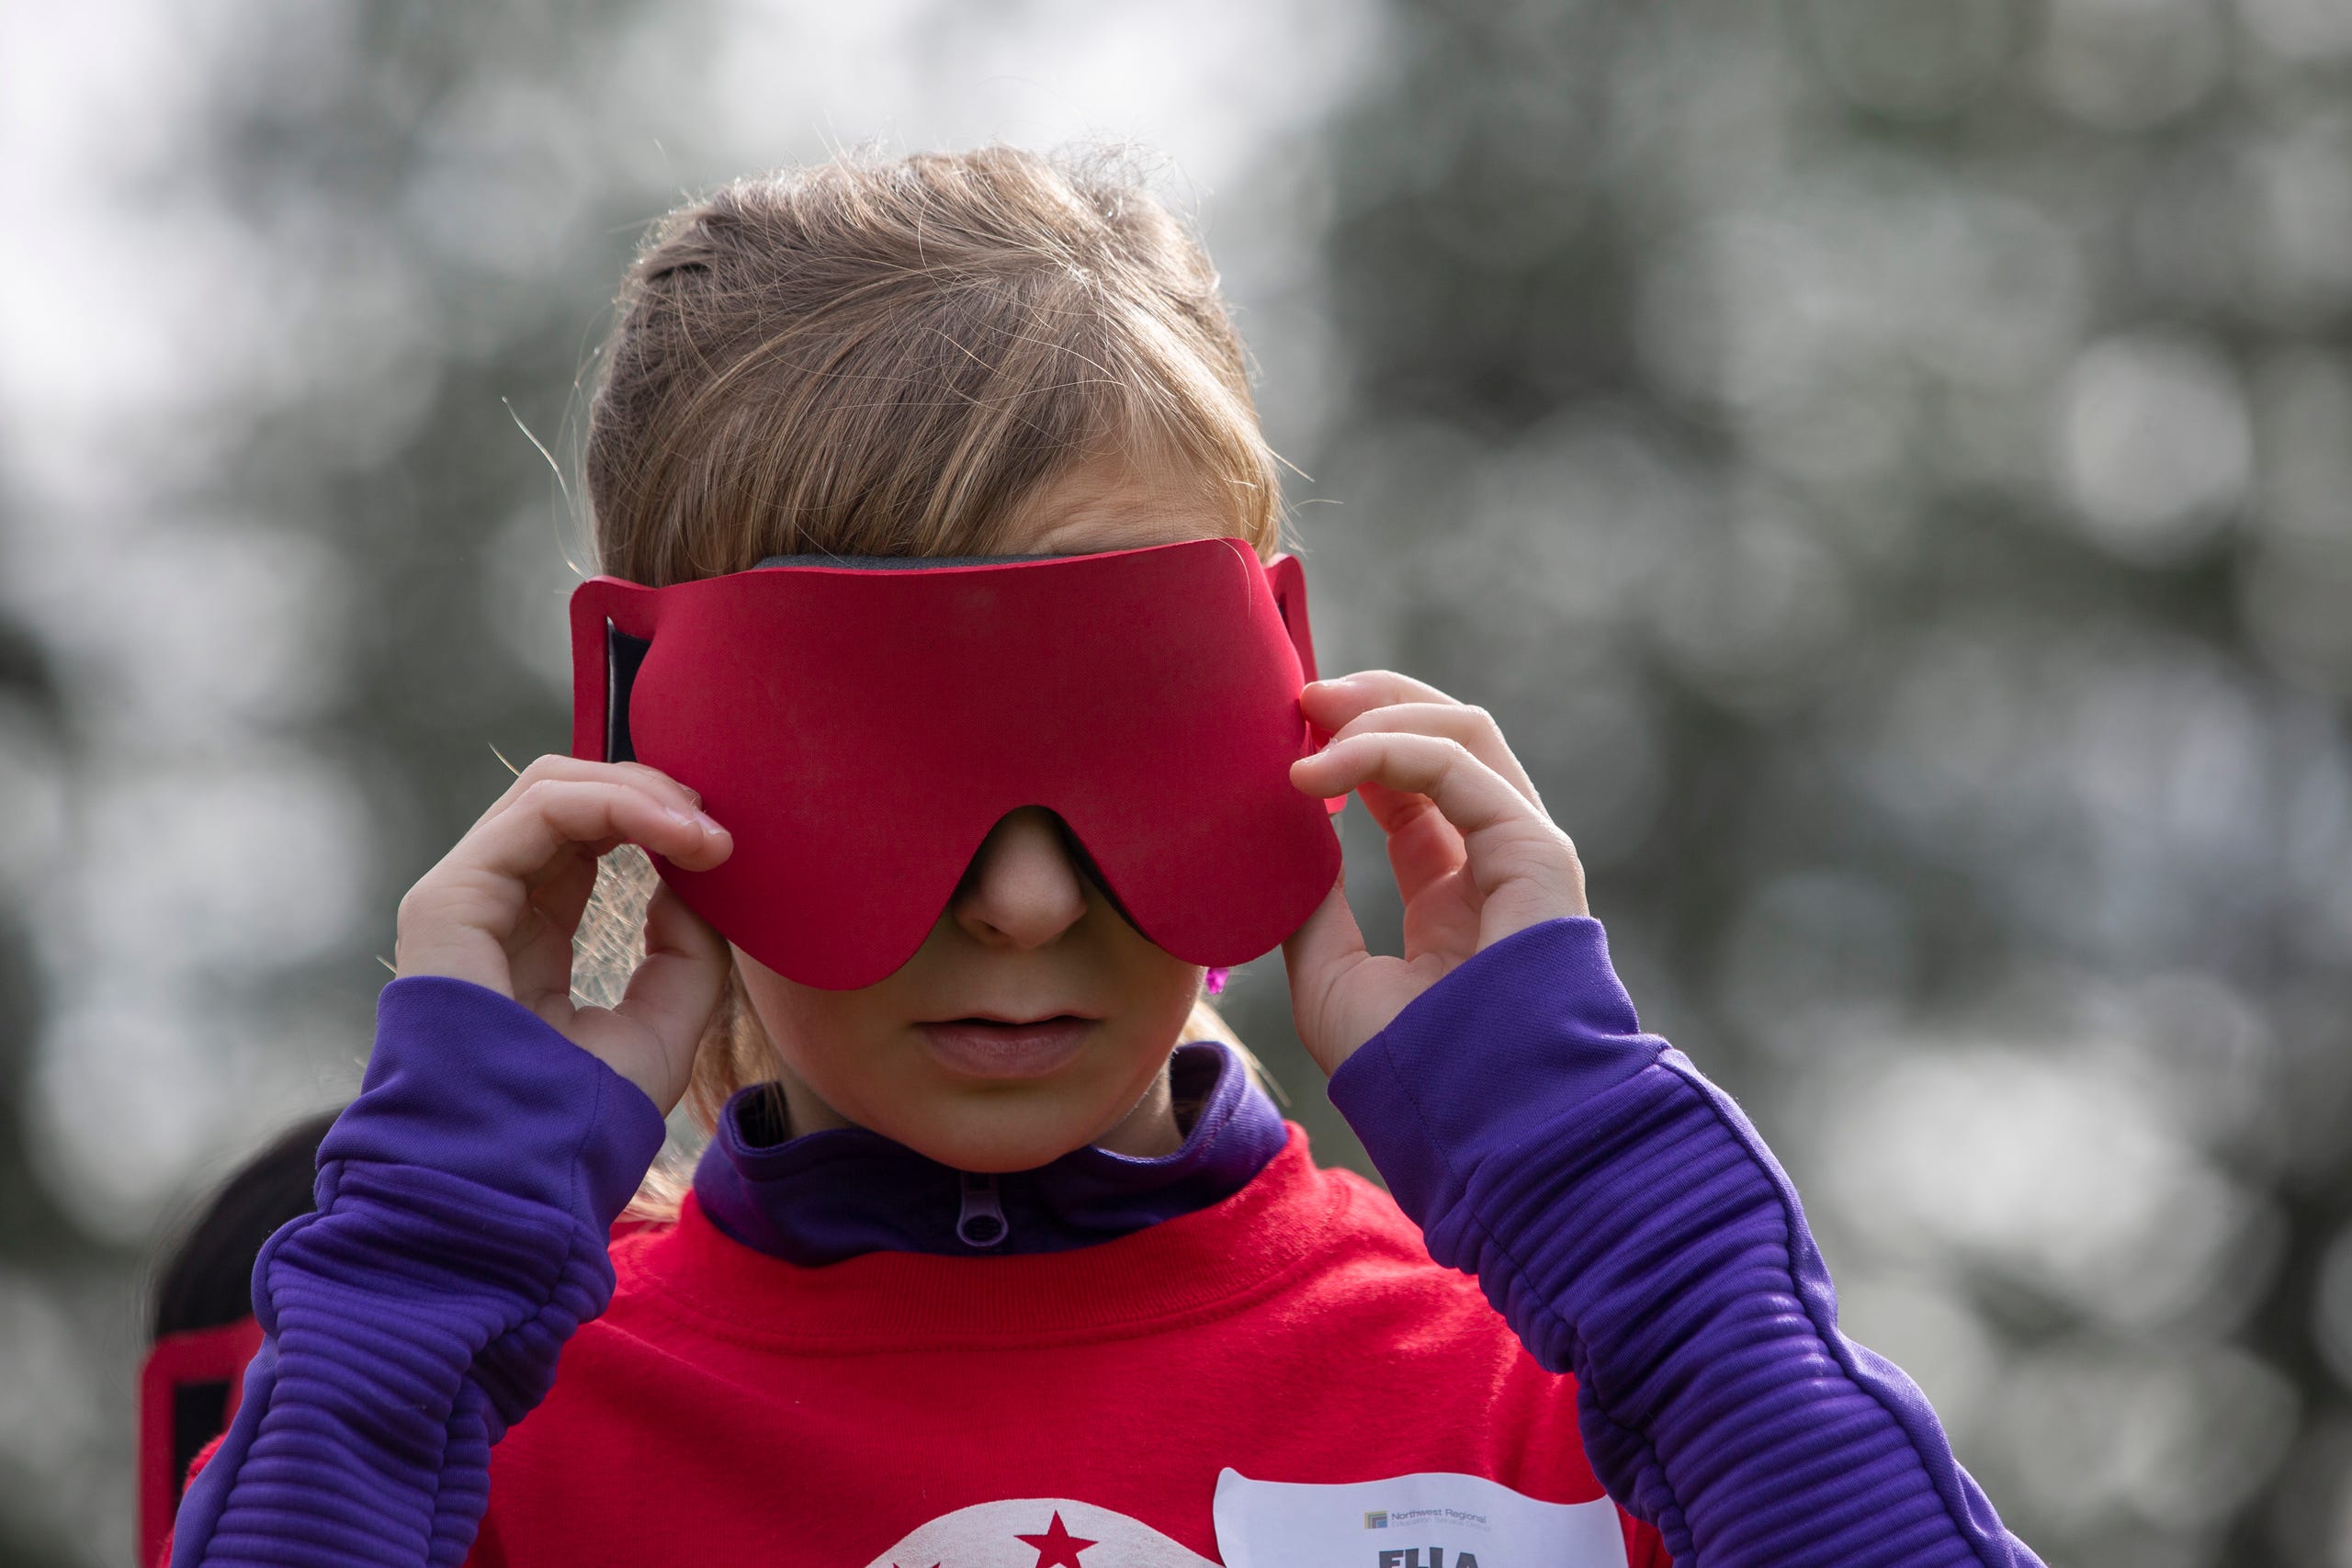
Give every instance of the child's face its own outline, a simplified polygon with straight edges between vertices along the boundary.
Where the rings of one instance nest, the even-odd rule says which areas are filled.
[[[996,824],[916,955],[882,982],[854,990],[825,990],[795,983],[737,951],[735,956],[752,1008],[775,1050],[796,1134],[850,1123],[868,1127],[954,1168],[985,1172],[1031,1168],[1091,1142],[1136,1156],[1170,1152],[1179,1142],[1163,1073],[1204,974],[1160,949],[1129,925],[1073,857],[1055,818],[1041,807],[1023,807]],[[1006,553],[1081,553],[1230,535],[1231,523],[1193,487],[1107,462],[1083,466],[1042,491],[1003,547]],[[956,1020],[1056,1021],[1036,1030]]]

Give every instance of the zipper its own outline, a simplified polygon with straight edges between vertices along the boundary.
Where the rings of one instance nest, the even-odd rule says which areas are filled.
[[[1009,1227],[1000,1201],[998,1180],[994,1175],[959,1172],[961,1201],[956,1233],[960,1240],[978,1251],[1000,1246],[1009,1235]]]

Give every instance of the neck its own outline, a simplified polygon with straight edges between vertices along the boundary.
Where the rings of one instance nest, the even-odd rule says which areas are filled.
[[[1174,1153],[1183,1145],[1184,1129],[1180,1125],[1173,1100],[1169,1065],[1164,1061],[1139,1101],[1122,1121],[1093,1143],[1107,1151],[1136,1158],[1159,1158]]]
[[[870,1129],[843,1124],[788,1137],[782,1124],[791,1111],[773,1081],[740,1089],[721,1110],[711,1143],[697,1164],[694,1189],[702,1212],[719,1230],[748,1247],[808,1268],[876,1252],[911,1252],[954,1257],[1058,1252],[1107,1241],[1222,1201],[1241,1190],[1284,1145],[1287,1133],[1278,1110],[1251,1081],[1238,1055],[1228,1045],[1202,1041],[1175,1048],[1167,1068],[1168,1121],[1182,1120],[1183,1139],[1165,1155],[1137,1156],[1095,1144],[1078,1146],[1031,1170],[989,1175],[960,1171]],[[1155,1107],[1125,1131],[1165,1122]],[[1126,1141],[1115,1127],[1102,1141]],[[974,1228],[989,1220],[992,1235]]]

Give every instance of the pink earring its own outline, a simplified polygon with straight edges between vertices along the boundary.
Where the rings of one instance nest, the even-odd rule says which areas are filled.
[[[1230,970],[1224,967],[1212,967],[1206,970],[1204,985],[1204,993],[1210,996],[1219,995],[1225,989]]]

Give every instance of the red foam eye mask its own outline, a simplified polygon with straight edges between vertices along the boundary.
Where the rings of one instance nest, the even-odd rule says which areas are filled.
[[[1296,701],[1314,669],[1302,574],[1294,557],[1264,565],[1246,541],[1211,538],[1091,556],[823,562],[814,558],[655,589],[599,576],[572,594],[576,756],[648,763],[695,789],[735,841],[731,858],[707,873],[655,863],[684,900],[751,956],[797,981],[831,989],[869,986],[899,969],[923,943],[993,825],[1016,808],[1037,805],[1058,814],[1125,918],[1170,953],[1200,965],[1234,965],[1270,951],[1303,921],[1337,880],[1341,853],[1329,818],[1344,801],[1317,802],[1288,783],[1288,765],[1318,744]]]

